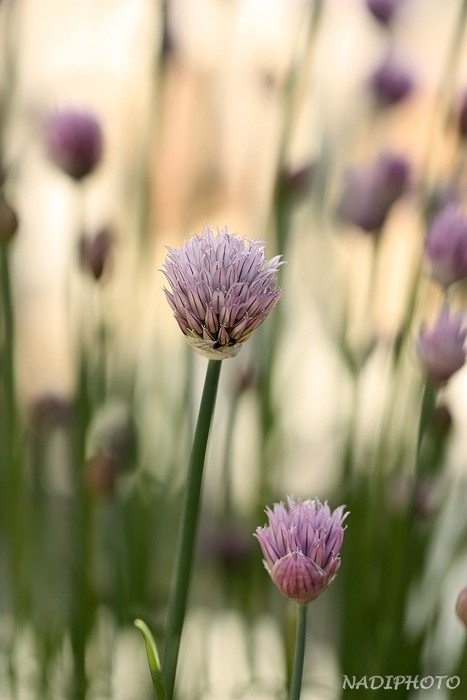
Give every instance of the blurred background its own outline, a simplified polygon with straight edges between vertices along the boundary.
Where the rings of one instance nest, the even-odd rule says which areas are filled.
[[[162,0],[0,1],[1,256],[0,377],[0,697],[6,699],[140,699],[153,697],[143,644],[131,621],[142,616],[162,646],[183,485],[206,361],[189,350],[165,300],[161,268],[168,246],[177,246],[206,225],[265,241],[267,257],[283,254],[281,303],[233,361],[224,363],[206,467],[198,550],[178,682],[178,698],[212,700],[285,698],[293,650],[293,614],[265,574],[253,530],[265,522],[264,507],[287,496],[328,499],[333,508],[344,501],[351,512],[338,579],[311,608],[303,699],[332,700],[359,692],[341,688],[343,675],[460,675],[458,689],[394,690],[396,697],[463,698],[467,690],[465,630],[453,612],[458,593],[467,583],[467,375],[463,368],[440,391],[419,452],[417,442],[424,377],[414,348],[417,331],[437,313],[442,295],[425,270],[422,245],[431,218],[448,202],[466,205],[467,71],[466,1],[462,0]],[[45,124],[49,113],[78,109],[96,119],[103,135],[102,157],[86,178],[71,178],[51,156]],[[466,288],[460,282],[450,300],[460,313],[467,308]]]

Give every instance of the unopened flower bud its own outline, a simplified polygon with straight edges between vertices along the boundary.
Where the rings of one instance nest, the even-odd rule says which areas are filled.
[[[47,152],[51,160],[65,173],[72,178],[79,181],[88,175],[96,168],[101,158],[103,150],[103,136],[100,124],[96,117],[87,111],[75,109],[64,109],[51,112],[46,116],[44,123],[44,139]]]
[[[377,103],[382,107],[389,107],[398,104],[408,97],[412,92],[415,85],[413,77],[408,69],[392,57],[387,57],[377,68],[370,78],[369,84]]]
[[[444,306],[434,324],[430,329],[422,328],[417,341],[417,348],[420,360],[427,377],[435,384],[440,384],[449,380],[453,374],[464,366],[466,358],[465,344],[467,336],[467,330],[463,316],[451,314],[446,306]]]
[[[344,535],[343,523],[348,514],[342,505],[332,512],[327,504],[322,504],[318,499],[301,501],[296,501],[289,495],[286,506],[282,503],[276,503],[273,507],[266,510],[269,522],[267,526],[257,528],[255,535],[259,542],[264,556],[264,564],[273,581],[284,596],[302,604],[310,602],[326,589],[334,578],[340,565],[340,552]]]
[[[80,240],[80,244],[79,251],[81,264],[84,270],[90,274],[96,281],[100,280],[103,275],[108,262],[113,242],[113,238],[110,232],[107,228],[103,228],[93,236],[83,235]]]
[[[448,205],[434,217],[427,234],[424,247],[425,255],[430,265],[431,276],[440,284],[446,287],[457,281],[467,277],[467,218],[456,205]]]
[[[389,27],[394,19],[397,12],[401,4],[401,0],[366,0],[366,4],[368,9],[376,21],[385,27]]]
[[[3,193],[0,193],[0,244],[8,244],[13,238],[16,232],[18,225],[18,218],[15,211],[6,200]]]
[[[461,590],[458,596],[456,603],[456,613],[459,618],[467,629],[467,586]]]

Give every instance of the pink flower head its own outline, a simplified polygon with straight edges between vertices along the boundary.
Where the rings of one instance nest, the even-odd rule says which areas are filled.
[[[373,160],[347,172],[344,181],[338,208],[338,212],[342,220],[360,228],[365,232],[377,235],[384,224],[391,208],[396,202],[408,189],[410,181],[410,165],[404,156],[394,152],[384,151]]]
[[[432,277],[442,285],[446,287],[459,280],[467,277],[467,218],[456,205],[450,204],[440,211],[433,220],[427,234],[425,242],[425,255],[430,264]]]
[[[215,237],[207,225],[200,236],[194,235],[176,250],[170,248],[162,269],[172,290],[164,289],[167,299],[177,321],[189,344],[196,350],[211,359],[221,360],[235,356],[244,342],[265,319],[280,297],[282,292],[276,285],[276,274],[281,261],[278,255],[269,261],[265,260],[263,245],[257,241],[248,241],[228,233],[227,229],[219,231]]]
[[[44,123],[44,136],[46,149],[50,158],[62,171],[75,180],[80,180],[91,173],[97,165],[101,158],[103,149],[103,137],[100,123],[94,115],[84,110],[70,109],[51,111],[46,117]]]
[[[448,308],[444,306],[434,324],[430,329],[422,328],[417,341],[417,349],[423,367],[426,374],[431,381],[437,384],[446,382],[457,371],[464,365],[466,358],[465,344],[467,336],[467,330],[464,317],[459,315],[450,314]]]
[[[264,556],[264,564],[273,581],[284,596],[302,604],[312,601],[329,585],[335,576],[340,565],[340,551],[344,534],[343,523],[348,514],[344,505],[338,507],[332,513],[327,503],[322,504],[318,499],[297,501],[289,495],[286,506],[282,503],[276,503],[272,509],[266,508],[269,525],[257,528],[255,535],[259,542]]]

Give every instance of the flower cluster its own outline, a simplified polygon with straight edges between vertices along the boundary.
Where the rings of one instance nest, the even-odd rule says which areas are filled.
[[[201,236],[193,235],[190,240],[175,250],[170,248],[162,269],[172,290],[164,289],[168,302],[181,329],[190,345],[200,353],[212,359],[222,360],[236,355],[242,345],[265,319],[280,297],[282,292],[276,285],[276,273],[281,262],[279,255],[266,262],[264,254],[264,247],[259,241],[248,241],[228,233],[227,229],[218,232],[216,237],[206,225]]]
[[[255,535],[259,542],[264,556],[264,564],[273,581],[284,596],[302,604],[312,601],[329,585],[335,576],[340,565],[339,553],[343,542],[344,530],[343,524],[348,514],[342,504],[332,512],[327,503],[322,504],[318,499],[301,501],[288,496],[286,506],[282,503],[277,503],[266,511],[270,525],[257,528]]]
[[[434,218],[427,233],[424,246],[425,257],[429,265],[431,276],[445,291],[455,283],[467,278],[467,218],[457,206],[450,204],[440,211]],[[453,374],[464,366],[467,355],[466,349],[467,329],[464,317],[458,314],[452,314],[445,302],[434,324],[430,329],[422,328],[417,341],[417,348],[421,363],[428,379],[436,384],[444,383],[450,379]]]

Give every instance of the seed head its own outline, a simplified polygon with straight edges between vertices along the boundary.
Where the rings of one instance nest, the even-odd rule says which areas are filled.
[[[189,344],[197,351],[211,359],[221,360],[235,356],[244,342],[265,319],[280,297],[282,292],[276,285],[276,273],[281,262],[279,255],[266,262],[264,255],[264,247],[259,241],[248,241],[228,233],[227,229],[219,231],[215,237],[207,225],[200,236],[196,235],[177,249],[168,248],[168,253],[162,270],[172,290],[164,289],[167,299],[177,321]]]
[[[465,343],[467,336],[467,330],[464,317],[459,315],[450,314],[448,307],[444,306],[434,324],[430,329],[422,328],[419,334],[417,345],[419,357],[427,377],[435,384],[441,384],[449,380],[453,374],[463,367],[466,359]]]
[[[269,522],[267,526],[257,528],[255,535],[259,542],[264,556],[264,564],[273,581],[283,595],[299,603],[308,603],[318,596],[331,582],[335,576],[340,565],[340,551],[344,534],[343,523],[348,514],[342,504],[332,512],[327,503],[322,504],[318,499],[301,501],[296,501],[289,495],[286,507],[282,502],[274,504],[273,509],[267,508],[266,512]]]
[[[100,123],[94,115],[86,111],[73,109],[51,111],[46,117],[44,123],[44,135],[46,150],[51,160],[65,173],[72,178],[79,181],[91,173],[100,161],[103,149],[103,137]]]

